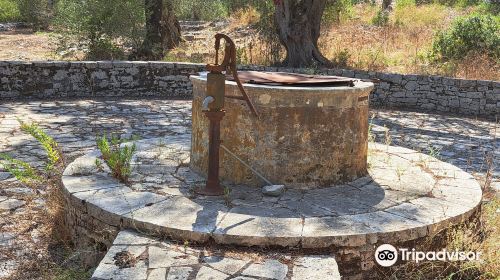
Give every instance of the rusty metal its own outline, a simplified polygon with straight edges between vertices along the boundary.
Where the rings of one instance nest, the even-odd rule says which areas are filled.
[[[207,76],[207,86],[206,95],[202,105],[205,114],[209,121],[209,145],[208,168],[208,176],[206,184],[204,188],[195,189],[195,192],[199,194],[213,196],[224,194],[224,190],[220,184],[219,174],[220,148],[221,144],[220,133],[220,124],[225,114],[224,107],[224,98],[234,98],[246,101],[247,104],[254,116],[258,117],[258,114],[253,104],[246,93],[238,76],[236,68],[236,47],[233,41],[227,36],[223,34],[216,34],[215,38],[216,40],[215,45],[216,53],[215,64],[208,64],[206,68],[210,72]],[[242,96],[225,96],[225,85],[226,75],[231,75],[233,80],[236,81],[241,92]],[[225,42],[224,60],[219,65],[219,51],[222,38]]]
[[[294,73],[278,72],[269,72],[247,71],[239,71],[239,80],[244,83],[270,85],[279,86],[283,85],[290,86],[349,86],[354,86],[354,79],[350,78],[335,76],[311,75]],[[226,78],[230,80],[235,80],[231,77],[226,75]]]
[[[220,139],[220,123],[225,114],[225,111],[206,111],[205,114],[209,120],[210,123],[209,128],[209,148],[208,177],[205,188],[196,190],[196,193],[204,195],[213,196],[223,195],[225,190],[221,187],[219,177],[219,156],[221,140]]]
[[[231,76],[233,80],[237,83],[239,89],[243,97],[236,97],[237,99],[245,100],[253,115],[258,118],[259,116],[254,105],[253,104],[245,90],[239,78],[236,66],[236,46],[232,39],[230,39],[227,35],[221,34],[215,34],[216,44],[215,42],[216,55],[215,64],[208,64],[206,68],[211,73],[221,73],[225,71],[227,75]],[[222,39],[224,39],[225,43],[224,58],[222,63],[218,65],[218,57],[220,45]],[[235,98],[234,96],[225,96],[228,98]]]

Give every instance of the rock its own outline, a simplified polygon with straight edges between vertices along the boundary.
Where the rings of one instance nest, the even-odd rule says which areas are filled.
[[[217,270],[204,266],[199,269],[199,270],[196,276],[196,280],[224,280],[226,279],[230,276]]]
[[[188,279],[191,272],[192,272],[193,268],[189,267],[171,267],[169,270],[167,278],[167,280],[186,280]]]
[[[262,188],[262,192],[264,195],[271,196],[279,196],[284,192],[285,188],[285,186],[283,185],[267,185],[269,186],[265,186]]]
[[[248,263],[248,261],[240,260],[226,257],[216,256],[212,256],[208,257],[204,257],[202,262],[206,263],[213,268],[230,274],[234,274],[240,270],[242,268]]]
[[[276,260],[268,260],[261,264],[252,264],[246,269],[242,273],[242,275],[255,277],[262,278],[267,278],[280,280],[285,278],[288,271],[288,267]]]
[[[336,280],[341,278],[339,272],[337,263],[332,256],[305,256],[297,259],[294,264],[293,271],[293,275],[292,280],[327,279]]]
[[[23,206],[24,204],[25,206],[25,202],[20,200],[14,199],[7,199],[7,200],[0,202],[0,210],[2,210],[11,211]]]

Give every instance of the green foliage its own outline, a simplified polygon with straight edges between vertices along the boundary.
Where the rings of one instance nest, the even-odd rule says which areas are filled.
[[[123,148],[120,145],[121,140],[112,135],[110,140],[107,138],[106,134],[101,135],[103,136],[97,137],[96,143],[102,155],[102,158],[107,164],[111,170],[113,176],[122,182],[126,183],[131,173],[131,161],[132,157],[136,150],[135,144],[131,145],[123,145]]]
[[[13,22],[18,21],[21,19],[21,15],[17,5],[15,1],[11,0],[0,0],[0,22]]]
[[[92,275],[92,270],[87,271],[80,269],[62,268],[58,268],[54,270],[54,274],[51,279],[54,280],[83,280],[90,279]]]
[[[484,53],[496,59],[500,59],[500,22],[498,17],[494,17],[490,15],[481,15],[476,14],[466,17],[461,17],[454,21],[451,27],[447,30],[438,32],[435,37],[432,46],[431,57],[435,60],[445,61],[455,59],[460,59],[472,52]]]
[[[498,16],[500,13],[500,2],[486,1],[482,1],[477,7],[477,12],[481,14],[487,14],[487,13]]]
[[[385,26],[389,24],[389,14],[387,11],[379,10],[376,15],[372,18],[372,24],[378,26]]]
[[[401,8],[414,6],[416,5],[416,1],[414,0],[396,0],[395,3],[396,4],[395,7],[396,9]]]
[[[5,154],[0,154],[0,160],[4,161],[0,163],[0,164],[6,171],[10,173],[18,180],[23,183],[30,185],[35,184],[41,181],[42,179],[37,170],[28,163],[14,158],[9,155]]]
[[[48,0],[16,0],[18,4],[19,11],[23,20],[31,24],[34,30],[44,30],[48,28],[52,18],[53,14],[52,7]]]
[[[346,20],[352,17],[353,13],[353,5],[352,0],[329,0],[326,5],[323,17],[323,21],[327,23],[337,23],[343,20]]]
[[[194,20],[204,20],[208,21],[219,20],[229,17],[229,10],[231,6],[230,1],[224,0],[183,0],[179,1],[174,1],[174,7],[176,15],[179,19]]]
[[[62,162],[62,156],[57,142],[53,138],[46,134],[43,130],[39,128],[38,124],[34,123],[28,124],[18,119],[21,126],[21,130],[26,133],[31,135],[33,137],[40,143],[47,154],[48,160],[46,166],[46,170],[53,170],[56,165]]]
[[[335,54],[332,60],[332,63],[337,67],[344,67],[344,68],[348,66],[348,63],[351,58],[351,54],[347,48],[344,49],[340,51]]]
[[[144,24],[145,20],[144,9],[144,1],[140,0],[88,0],[84,1],[76,0],[58,0],[56,7],[57,14],[55,22],[57,29],[63,35],[59,43],[61,51],[70,47],[75,47],[79,50],[84,51],[87,59],[99,60],[108,59],[120,59],[124,58],[124,50],[128,48],[138,49],[143,40],[145,33]]]

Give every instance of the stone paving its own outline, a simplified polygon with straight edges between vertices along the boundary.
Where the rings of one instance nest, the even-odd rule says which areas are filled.
[[[11,154],[17,158],[28,161],[37,166],[41,166],[45,156],[41,148],[32,138],[21,133],[16,118],[39,122],[42,127],[59,142],[69,161],[90,151],[95,148],[95,135],[104,132],[115,132],[125,137],[129,137],[133,134],[145,139],[190,133],[190,102],[184,101],[158,100],[62,100],[58,101],[4,102],[0,104],[0,152]],[[499,168],[494,164],[500,155],[499,144],[500,129],[498,123],[458,117],[399,111],[373,110],[372,131],[377,142],[391,142],[395,145],[423,151],[455,165],[472,174],[482,183],[488,173],[492,175],[491,186],[500,190]],[[0,249],[7,246],[14,251],[14,257],[1,255],[0,260],[0,277],[7,275],[17,267],[27,253],[24,249],[37,241],[36,220],[27,232],[19,230],[18,222],[26,220],[26,207],[42,210],[45,202],[37,198],[44,189],[32,190],[21,185],[7,173],[0,169],[0,199],[2,206],[0,213]]]
[[[333,257],[326,255],[319,255],[293,256],[289,254],[252,254],[244,252],[236,253],[215,251],[210,248],[187,246],[145,236],[133,231],[126,230],[119,233],[112,246],[92,276],[94,280],[122,279],[149,280],[185,280],[189,279],[204,280],[221,280],[226,279],[239,280],[272,279],[280,280],[289,279],[293,280],[324,279],[333,280],[340,279],[337,263]]]
[[[212,238],[219,244],[233,244],[249,246],[275,246],[311,248],[325,248],[331,246],[357,246],[376,243],[377,239],[398,242],[411,240],[431,234],[449,226],[452,222],[466,220],[483,198],[480,186],[472,176],[456,167],[412,150],[380,144],[370,143],[368,162],[368,175],[349,183],[307,190],[288,189],[281,197],[263,196],[259,188],[226,184],[225,196],[213,197],[198,195],[193,191],[198,187],[203,187],[204,179],[189,168],[190,135],[179,135],[156,139],[136,141],[137,152],[132,159],[133,171],[129,180],[130,187],[113,179],[109,170],[99,171],[96,162],[100,160],[100,153],[96,151],[78,158],[67,167],[62,178],[65,192],[75,209],[111,226],[123,226],[149,232],[166,234],[177,240],[205,242]],[[80,226],[81,217],[71,217],[75,226]]]

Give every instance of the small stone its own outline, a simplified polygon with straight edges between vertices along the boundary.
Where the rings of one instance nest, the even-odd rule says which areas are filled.
[[[285,186],[283,185],[267,185],[269,186],[265,186],[262,188],[262,192],[264,195],[271,196],[279,196],[284,192],[285,188]]]
[[[25,202],[20,200],[14,199],[7,199],[7,200],[0,202],[0,210],[2,210],[11,211],[16,209],[25,205]]]
[[[11,177],[11,174],[8,172],[0,172],[0,181],[3,180],[7,179]]]

